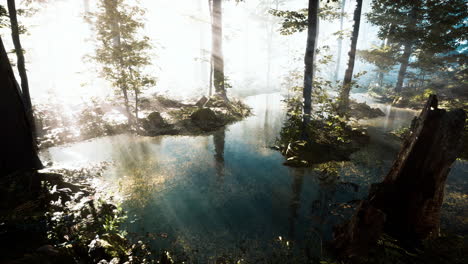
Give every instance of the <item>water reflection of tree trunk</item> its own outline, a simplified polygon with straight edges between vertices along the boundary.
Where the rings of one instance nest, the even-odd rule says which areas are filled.
[[[264,123],[264,129],[263,127],[264,133],[264,138],[266,147],[267,146],[269,145],[270,136],[271,128],[270,130],[269,113],[269,109],[268,104],[269,106],[268,97],[269,96],[265,96],[266,100],[265,106]]]
[[[225,130],[223,129],[215,132],[213,137],[213,141],[215,149],[215,166],[217,175],[220,181],[222,181],[224,177],[225,172],[224,159],[225,137]]]
[[[300,202],[303,183],[303,181],[305,173],[303,169],[294,169],[293,172],[294,180],[293,178],[292,189],[292,197],[290,205],[289,226],[289,237],[294,240],[295,232],[295,223],[297,219],[298,215],[298,211],[300,207]]]

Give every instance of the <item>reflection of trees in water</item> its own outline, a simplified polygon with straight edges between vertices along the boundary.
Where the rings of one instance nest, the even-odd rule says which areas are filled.
[[[265,144],[267,147],[270,143],[270,138],[272,131],[271,126],[269,120],[269,113],[268,100],[268,96],[266,96],[266,101],[264,119],[264,126],[263,131],[264,129],[264,136]]]
[[[315,169],[317,173],[319,187],[317,197],[311,204],[311,217],[312,221],[311,226],[311,236],[319,238],[321,244],[324,238],[326,239],[325,234],[329,234],[331,227],[346,218],[345,215],[351,207],[351,205],[354,201],[352,197],[359,191],[359,185],[352,182],[343,181],[342,176],[342,171],[345,165],[343,162],[330,162],[318,165]],[[338,201],[337,193],[349,200]]]
[[[150,148],[153,142],[139,141],[131,144],[119,145],[114,158],[116,168],[115,172],[118,178],[119,191],[125,196],[126,203],[133,208],[144,208],[157,191],[163,187],[163,183],[167,180],[168,175],[162,175],[157,159],[156,154]]]
[[[289,224],[289,234],[288,234],[291,239],[294,239],[295,235],[295,227],[296,221],[298,217],[298,211],[300,207],[301,194],[305,172],[303,169],[294,169],[293,171],[292,194],[290,205]]]
[[[226,130],[223,129],[216,131],[213,136],[213,141],[215,149],[215,153],[214,157],[215,159],[215,163],[216,173],[220,181],[222,182],[225,174],[224,154],[225,144],[225,131]]]

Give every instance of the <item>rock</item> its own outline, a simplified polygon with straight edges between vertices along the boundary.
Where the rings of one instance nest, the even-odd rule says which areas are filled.
[[[141,122],[142,126],[146,133],[145,134],[152,136],[164,134],[170,134],[174,132],[174,130],[173,125],[172,125],[168,123],[164,120],[159,112],[153,112],[148,115],[146,119],[143,119],[139,122]]]
[[[374,118],[382,116],[386,116],[384,112],[378,108],[373,108],[368,105],[365,103],[351,103],[350,108],[350,115],[358,119],[369,118]]]
[[[198,107],[202,108],[208,101],[208,98],[204,96],[202,96],[196,103],[195,105]]]
[[[110,244],[106,241],[99,238],[99,236],[95,236],[97,237],[93,240],[91,242],[88,246],[88,255],[93,259],[95,263],[101,260],[105,259],[109,256],[106,253],[106,249]]]
[[[161,127],[166,125],[166,123],[159,112],[153,112],[148,115],[147,120],[150,126],[155,127]]]
[[[218,117],[216,115],[213,110],[212,110],[208,108],[201,108],[192,113],[190,117],[193,123],[199,127],[204,130],[212,130],[222,125],[222,123]]]
[[[55,249],[52,245],[44,245],[40,247],[36,250],[36,251],[43,254],[51,256],[55,256],[59,254],[59,251]]]

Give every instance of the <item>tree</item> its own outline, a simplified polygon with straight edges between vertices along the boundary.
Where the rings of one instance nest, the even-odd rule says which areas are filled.
[[[334,76],[334,80],[337,82],[340,69],[341,60],[342,54],[342,50],[343,38],[344,37],[340,36],[338,38],[338,47],[337,54],[336,67]],[[345,14],[344,10],[346,5],[346,0],[342,0],[341,5],[340,24],[340,35],[343,31],[344,21]]]
[[[137,127],[138,118],[139,96],[142,90],[155,84],[155,79],[145,72],[145,68],[151,64],[148,52],[151,47],[149,38],[145,36],[139,37],[144,26],[141,17],[145,11],[137,6],[131,6],[127,5],[125,0],[100,0],[98,4],[98,11],[90,18],[97,34],[97,45],[95,54],[92,58],[101,65],[100,71],[104,78],[111,82],[114,87],[116,87],[123,97],[128,123]],[[130,102],[130,97],[133,93],[134,100],[133,111],[135,118],[132,114]]]
[[[340,17],[340,14],[335,12],[332,6],[327,5],[323,8],[320,8],[320,0],[309,0],[308,8],[297,11],[291,11],[271,10],[271,13],[276,16],[284,18],[281,30],[280,28],[280,33],[284,35],[289,35],[297,32],[301,32],[307,29],[307,39],[306,50],[304,58],[304,65],[305,63],[304,74],[303,101],[303,128],[302,137],[307,138],[306,129],[311,120],[312,106],[312,91],[315,72],[316,49],[318,41],[319,19],[326,19],[331,20]]]
[[[351,40],[351,46],[350,50],[349,55],[348,67],[346,71],[341,91],[340,90],[339,107],[341,114],[345,113],[349,107],[349,97],[350,91],[352,87],[352,80],[354,68],[356,54],[357,42],[359,34],[360,22],[361,18],[362,6],[362,0],[356,0],[356,8],[354,14],[354,19],[353,17],[354,23],[353,30]]]
[[[23,169],[41,169],[42,165],[38,157],[35,141],[33,138],[32,129],[26,114],[27,114],[20,90],[19,86],[16,80],[5,49],[1,37],[0,38],[0,116],[0,122],[2,125],[2,129],[0,129],[0,177],[6,176],[15,171]]]
[[[280,5],[284,4],[285,0],[264,0],[259,3],[258,9],[259,9],[263,19],[265,20],[265,24],[267,33],[267,62],[266,87],[270,88],[271,70],[271,61],[273,56],[272,52],[273,48],[273,41],[275,30],[276,25],[277,27],[278,18],[272,15],[270,11],[272,6],[276,7],[272,10],[278,10]]]
[[[390,45],[385,45],[385,41],[380,47],[376,46],[372,46],[369,50],[358,50],[357,55],[360,59],[366,62],[373,64],[378,68],[376,70],[377,74],[377,82],[380,87],[383,87],[384,83],[383,84],[384,75],[391,71],[397,62],[398,47]]]
[[[303,136],[306,136],[305,131],[310,122],[311,118],[312,106],[312,88],[314,77],[314,70],[315,52],[317,44],[318,28],[319,0],[309,0],[308,11],[308,16],[307,39],[306,50],[304,58],[304,62],[305,66],[304,71],[303,106]]]
[[[410,58],[413,51],[420,41],[423,35],[421,24],[423,17],[423,13],[421,8],[425,0],[404,1],[402,0],[393,1],[387,0],[377,0],[372,2],[372,12],[367,14],[368,20],[375,25],[379,26],[379,37],[382,39],[388,38],[389,43],[395,43],[402,47],[403,47],[403,53],[399,60],[400,66],[397,82],[395,88],[395,92],[400,93],[409,63]]]
[[[225,86],[224,61],[222,45],[223,43],[222,10],[222,0],[211,0],[211,4],[212,28],[212,48],[211,52],[212,60],[213,82],[215,88],[215,92],[221,96],[225,99],[227,99],[226,91]]]
[[[25,60],[21,43],[20,38],[20,29],[17,18],[17,12],[14,0],[7,0],[8,10],[10,21],[11,32],[17,58],[17,66],[21,81],[22,95],[27,117],[31,127],[34,135],[35,133],[35,126],[32,105],[30,94],[27,74],[25,64]]]
[[[402,50],[400,60],[400,67],[397,82],[394,89],[397,93],[401,92],[408,68],[412,67],[411,62],[412,57],[417,60],[423,59],[423,57],[432,58],[432,64],[444,57],[443,55],[455,50],[462,43],[467,39],[465,22],[467,14],[466,4],[466,0],[449,0],[445,1],[429,0],[416,0],[412,1],[396,0],[376,0],[372,2],[372,12],[367,14],[368,20],[379,27],[379,37],[382,39],[388,38],[390,44],[399,46]]]

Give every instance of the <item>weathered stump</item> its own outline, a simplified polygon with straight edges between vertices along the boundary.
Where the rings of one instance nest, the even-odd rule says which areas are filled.
[[[379,236],[384,232],[406,243],[412,243],[439,235],[440,213],[444,195],[445,182],[451,166],[456,159],[461,147],[461,139],[464,127],[466,113],[461,108],[450,112],[438,108],[438,101],[436,95],[431,95],[418,118],[413,121],[411,135],[406,139],[396,160],[383,182],[372,186],[367,200],[363,201],[350,221],[342,226],[336,229],[333,244],[343,257],[358,256],[365,255],[370,245],[376,242]],[[376,221],[369,221],[372,217]]]

